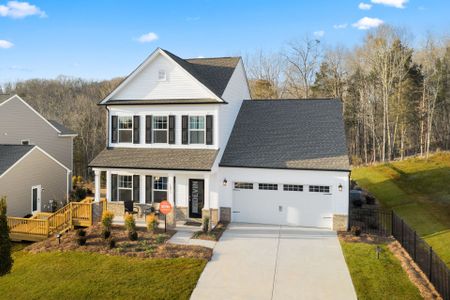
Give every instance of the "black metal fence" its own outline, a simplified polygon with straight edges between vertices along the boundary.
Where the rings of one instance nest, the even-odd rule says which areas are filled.
[[[442,260],[422,238],[418,236],[416,232],[397,215],[392,211],[392,234],[394,238],[398,240],[403,247],[409,254],[420,268],[427,276],[430,281],[441,295],[444,300],[450,300],[450,270]]]
[[[361,230],[361,232],[384,236],[392,235],[402,246],[425,274],[444,300],[450,300],[450,269],[425,241],[407,224],[395,212],[380,209],[366,208],[351,208],[349,216],[349,229],[353,226],[358,226]]]

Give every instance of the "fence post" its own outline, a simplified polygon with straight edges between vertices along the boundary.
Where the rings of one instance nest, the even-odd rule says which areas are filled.
[[[414,254],[413,258],[414,256],[414,261],[416,261],[416,245],[417,235],[415,230],[414,233]]]
[[[432,259],[433,251],[431,245],[429,248],[429,274],[428,279],[429,277],[430,282],[432,282]]]

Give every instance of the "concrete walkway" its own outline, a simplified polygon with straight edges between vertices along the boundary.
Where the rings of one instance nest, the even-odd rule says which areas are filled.
[[[332,231],[319,229],[249,224],[230,224],[215,248],[212,259],[205,268],[190,299],[339,299],[356,299],[356,295],[342,252],[336,233]]]
[[[217,242],[213,241],[196,239],[191,239],[192,235],[197,231],[201,230],[201,228],[199,227],[189,226],[177,225],[176,229],[177,231],[168,241],[168,243],[184,245],[195,245],[202,246],[210,248],[214,248]]]

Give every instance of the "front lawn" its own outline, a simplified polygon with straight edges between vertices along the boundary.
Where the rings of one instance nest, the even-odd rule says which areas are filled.
[[[143,259],[131,257],[102,255],[102,254],[75,251],[61,252],[49,252],[34,254],[24,251],[14,253],[14,265],[11,273],[0,278],[0,294],[2,299],[141,299],[188,299],[196,285],[199,277],[206,264],[206,260],[187,258],[165,259]]]
[[[357,295],[359,299],[422,299],[418,289],[414,286],[401,266],[399,261],[389,250],[385,244],[378,244],[382,249],[379,260],[377,259],[375,249],[376,245],[359,242],[350,242],[340,239],[345,259],[347,263]]]
[[[352,179],[356,180],[359,185],[368,190],[379,200],[381,205],[388,209],[392,209],[422,236],[434,249],[443,260],[450,266],[450,152],[434,154],[428,159],[419,158],[409,159],[402,161],[365,167],[356,168],[352,170]]]

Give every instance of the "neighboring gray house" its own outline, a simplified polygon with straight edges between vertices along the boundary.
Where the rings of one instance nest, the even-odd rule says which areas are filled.
[[[23,216],[38,211],[47,211],[51,209],[50,200],[54,201],[59,207],[67,201],[70,189],[73,160],[73,138],[77,136],[75,132],[54,121],[47,120],[27,103],[17,95],[8,95],[0,94],[0,196],[7,196],[8,210],[8,215],[15,216]]]

